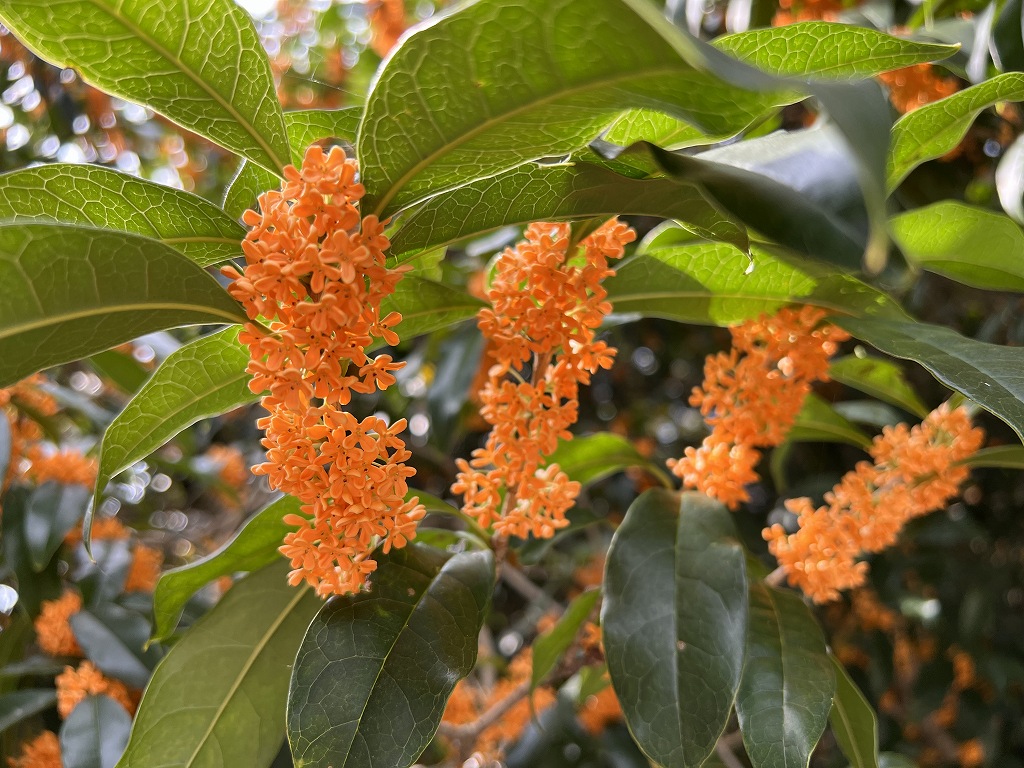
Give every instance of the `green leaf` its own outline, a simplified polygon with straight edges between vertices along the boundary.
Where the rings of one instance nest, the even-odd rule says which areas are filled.
[[[304,768],[406,767],[412,764],[433,737],[455,684],[472,670],[476,660],[478,636],[494,585],[494,560],[490,551],[461,553],[452,556],[414,544],[381,558],[368,593],[332,598],[314,619],[298,652],[288,698],[288,736],[295,764]]]
[[[998,163],[994,177],[1000,205],[1010,218],[1020,224],[1024,224],[1024,142],[1019,135],[1004,152]]]
[[[710,132],[736,132],[759,115],[764,97],[728,84],[710,74],[695,42],[689,48],[687,61],[675,47],[685,43],[667,38],[665,27],[656,27],[628,3],[617,0],[528,0],[516,3],[481,0],[423,26],[404,40],[385,63],[370,93],[360,130],[358,151],[367,192],[366,212],[387,216],[416,201],[474,180],[490,177],[533,159],[570,153],[592,141],[615,113],[632,106],[660,109]]]
[[[135,688],[144,688],[149,680],[153,668],[160,659],[159,649],[143,650],[150,631],[149,622],[139,614],[113,603],[103,603],[88,609],[83,609],[69,618],[76,639],[88,658],[107,675],[121,680]]]
[[[97,508],[108,481],[122,471],[147,456],[189,426],[204,418],[216,415],[257,399],[247,386],[252,376],[245,371],[249,361],[249,351],[237,341],[239,329],[229,328],[184,345],[167,357],[146,383],[108,427],[101,442],[93,509]],[[92,522],[90,514],[85,524],[87,541]]]
[[[1019,225],[1005,215],[952,201],[943,202],[910,211],[893,218],[890,224],[893,237],[911,262],[921,267],[974,287],[1003,291],[1024,291],[1024,234]]]
[[[158,0],[68,0],[58,3],[40,3],[35,0],[5,0],[0,9],[0,20],[36,54],[58,67],[74,67],[85,81],[105,92],[149,107],[190,130],[275,172],[288,163],[288,145],[280,106],[277,100],[268,59],[248,14],[230,0],[184,0],[172,4]]]
[[[56,691],[52,688],[35,688],[31,689],[24,689],[0,695],[0,734],[28,717],[32,716],[52,707],[56,704]]]
[[[886,320],[837,318],[837,322],[856,337],[893,356],[918,362],[944,384],[960,392],[1007,423],[1024,440],[1024,383],[1019,373],[1024,367],[1024,349],[990,344],[967,338],[948,328],[921,323],[899,322]]]
[[[0,285],[4,285],[5,299],[0,308],[0,386],[7,386],[42,368],[79,359],[150,332],[183,325],[237,323],[247,320],[240,307],[204,270],[168,246],[136,235],[53,223],[0,224]]]
[[[64,768],[113,768],[123,753],[128,742],[132,719],[121,704],[107,695],[87,697],[78,704],[62,725],[59,736]]]
[[[958,145],[977,116],[981,111],[1001,101],[1024,101],[1024,73],[1008,72],[997,76],[904,115],[894,126],[889,154],[887,176],[889,189],[893,190],[913,169],[922,163],[942,156],[951,151]]]
[[[840,442],[866,450],[871,447],[871,439],[847,419],[833,409],[831,405],[812,392],[805,400],[795,422],[786,439],[793,442]]]
[[[462,291],[432,280],[407,275],[399,283],[394,293],[381,302],[381,317],[393,311],[401,312],[403,319],[394,329],[402,339],[406,340],[444,328],[475,316],[484,303]]]
[[[176,249],[201,266],[219,263],[242,255],[240,244],[246,231],[213,204],[198,196],[99,166],[80,164],[51,164],[24,169],[0,175],[0,219],[16,223],[46,221],[90,226],[141,235],[158,240]]]
[[[185,768],[212,766],[243,766],[257,768],[268,767],[280,749],[285,726],[284,707],[291,667],[304,632],[321,604],[309,587],[294,588],[287,584],[288,563],[280,562],[257,571],[235,584],[212,610],[193,625],[159,665],[143,697],[120,768],[163,765]]]
[[[66,485],[53,481],[49,481],[30,492],[24,519],[24,537],[32,567],[36,572],[43,571],[63,542],[65,536],[79,521],[85,513],[90,495],[88,489],[80,485]]]
[[[401,220],[399,230],[392,239],[392,254],[398,257],[421,249],[447,245],[465,237],[508,225],[520,225],[539,220],[546,221],[633,214],[676,219],[704,238],[729,242],[745,251],[749,241],[745,228],[721,210],[696,187],[670,179],[632,179],[595,164],[578,161],[572,164],[552,165],[525,164],[501,174],[465,185],[438,195],[416,207]]]
[[[284,496],[251,517],[233,538],[205,557],[187,565],[168,570],[161,575],[154,592],[154,624],[151,642],[165,639],[173,633],[186,603],[198,590],[215,579],[238,572],[253,572],[280,558],[278,551],[285,536],[292,528],[284,524],[283,516],[299,512],[300,502],[293,497]]]
[[[895,302],[874,288],[850,276],[835,273],[819,264],[777,256],[765,248],[752,247],[750,257],[728,244],[698,243],[658,247],[623,261],[605,284],[616,313],[663,318],[682,322],[718,325],[732,325],[764,313],[771,313],[791,302],[807,304],[842,314],[906,317]]]
[[[745,665],[736,704],[736,708],[745,748],[754,768],[807,768],[811,753],[825,729],[835,689],[835,677],[821,630],[807,606],[796,594],[771,588],[758,581],[749,583],[750,603]]]
[[[12,439],[10,421],[5,417],[0,420],[0,478],[6,478],[11,459]]]
[[[991,468],[1024,469],[1024,446],[995,446],[982,449],[961,462],[967,466],[981,468]]]
[[[878,753],[878,726],[875,714],[868,702],[849,676],[844,668],[834,657],[830,656],[834,669],[836,686],[832,709],[829,718],[834,733],[843,753],[851,763],[852,768],[879,768]]]
[[[4,564],[12,569],[17,579],[18,601],[31,617],[37,616],[42,600],[53,600],[59,598],[64,589],[59,570],[59,558],[54,556],[41,573],[32,567],[25,535],[25,518],[30,490],[24,486],[14,485],[3,494],[3,513],[0,517],[0,546],[2,550]]]
[[[88,361],[97,373],[114,384],[128,394],[133,394],[140,388],[150,376],[150,372],[128,354],[112,349],[91,356]]]
[[[361,112],[360,108],[346,108],[335,110],[303,110],[283,113],[288,135],[293,165],[300,165],[306,148],[317,141],[329,138],[338,138],[354,144]],[[226,191],[223,208],[231,218],[240,219],[245,210],[255,207],[259,194],[280,187],[281,179],[277,173],[272,173],[243,159],[237,173]]]
[[[931,411],[921,400],[899,366],[890,361],[876,357],[851,355],[833,360],[828,368],[830,378],[882,401],[896,406],[923,419]]]
[[[609,672],[632,735],[649,758],[663,766],[698,766],[712,753],[729,720],[741,676],[747,620],[747,589],[744,554],[728,511],[705,496],[694,493],[677,494],[655,488],[642,494],[630,507],[609,548],[601,622]]]
[[[630,441],[620,435],[604,432],[565,440],[560,442],[555,452],[548,457],[548,464],[557,463],[569,478],[586,486],[618,472],[633,467],[640,467],[662,479],[667,477],[661,468],[641,455]]]
[[[554,627],[537,638],[533,643],[532,650],[531,690],[536,688],[555,668],[558,662],[573,643],[583,625],[591,614],[601,595],[601,589],[594,588],[586,590],[572,601]]]

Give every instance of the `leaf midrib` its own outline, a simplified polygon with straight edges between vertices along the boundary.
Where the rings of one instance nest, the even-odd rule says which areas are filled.
[[[21,334],[65,323],[97,316],[130,312],[162,310],[173,311],[201,312],[226,319],[227,324],[236,325],[242,322],[239,317],[224,310],[203,305],[172,302],[148,302],[144,303],[135,303],[113,306],[108,305],[64,313],[56,316],[52,315],[14,325],[8,325],[0,330],[0,342]]]

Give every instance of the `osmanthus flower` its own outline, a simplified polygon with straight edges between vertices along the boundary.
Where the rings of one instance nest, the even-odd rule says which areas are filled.
[[[38,443],[29,446],[25,452],[25,457],[30,463],[24,473],[26,479],[38,484],[53,481],[67,485],[77,484],[89,487],[95,485],[98,466],[96,461],[73,449],[63,449],[52,453],[48,452]]]
[[[301,168],[287,167],[282,188],[259,196],[260,212],[247,211],[243,219],[251,229],[242,244],[246,259],[244,273],[230,266],[222,271],[233,280],[228,292],[241,302],[251,319],[239,337],[250,348],[251,391],[268,393],[261,400],[269,415],[259,420],[268,459],[253,471],[267,477],[271,486],[302,500],[301,515],[291,515],[286,522],[299,528],[286,537],[281,550],[294,566],[288,580],[295,585],[305,579],[321,596],[356,592],[376,566],[370,555],[375,548],[403,547],[426,512],[416,498],[406,501],[408,478],[415,473],[403,463],[411,456],[398,436],[407,424],[403,419],[390,426],[378,418],[359,420],[342,410],[353,394],[380,391],[395,383],[394,373],[404,365],[385,354],[369,357],[365,349],[377,338],[392,346],[400,341],[393,328],[402,320],[398,312],[382,314],[381,302],[391,294],[407,268],[387,268],[384,250],[390,245],[376,216],[361,217],[357,205],[365,190],[357,180],[357,166],[339,147],[327,152],[316,146],[307,149]]]
[[[66,719],[78,704],[90,695],[107,695],[122,705],[129,715],[134,715],[138,702],[138,697],[131,692],[124,683],[108,678],[88,660],[80,664],[77,669],[69,666],[55,678],[57,694],[57,709],[61,717]]]
[[[556,449],[559,439],[571,438],[569,428],[577,419],[579,389],[601,368],[610,368],[616,351],[595,338],[598,327],[611,308],[601,281],[612,273],[608,261],[619,258],[636,235],[627,225],[612,219],[571,249],[569,224],[534,223],[527,228],[524,241],[499,255],[487,297],[490,305],[479,312],[478,325],[485,338],[492,363],[480,394],[482,418],[492,427],[484,446],[473,451],[471,460],[457,459],[458,475],[451,491],[464,497],[463,510],[499,535],[550,537],[568,523],[564,515],[574,503],[580,489],[556,464],[546,464],[546,456]]]
[[[38,645],[46,653],[53,656],[65,656],[78,657],[82,656],[82,650],[78,643],[70,624],[70,618],[82,609],[82,598],[78,593],[68,590],[59,599],[42,602],[40,611],[34,622]]]
[[[9,456],[6,474],[0,478],[0,489],[6,487],[20,470],[21,460],[27,447],[42,437],[42,431],[39,425],[28,413],[38,416],[47,417],[55,415],[59,408],[55,398],[42,388],[46,380],[42,374],[35,374],[7,388],[0,390],[0,418],[6,418],[9,426],[10,438]]]
[[[863,554],[881,551],[895,543],[903,526],[910,520],[941,507],[957,495],[960,484],[968,477],[969,468],[960,463],[978,450],[984,442],[984,431],[972,425],[966,408],[951,409],[945,403],[912,428],[904,424],[886,428],[874,440],[870,452],[873,461],[862,461],[824,496],[825,505],[815,508],[807,497],[786,501],[787,508],[798,515],[799,530],[789,535],[778,523],[762,532],[789,581],[818,603],[837,599],[841,590],[863,585],[868,569],[867,563],[858,560]]]
[[[828,362],[848,333],[824,322],[825,311],[809,306],[783,308],[773,315],[762,315],[730,329],[733,343],[730,351],[709,356],[705,362],[703,386],[693,389],[689,402],[701,411],[712,432],[699,447],[687,447],[681,459],[668,461],[668,466],[686,487],[702,491],[734,510],[749,498],[746,486],[757,481],[756,467],[762,457],[759,449],[777,445],[783,441],[795,421],[814,382],[827,380]]]
[[[159,579],[163,562],[163,553],[159,550],[139,543],[134,546],[132,554],[132,561],[127,574],[124,588],[125,592],[138,592],[153,593]]]
[[[20,755],[13,757],[8,757],[7,762],[8,768],[63,768],[63,763],[58,734],[47,730],[42,732],[32,739],[22,744]]]

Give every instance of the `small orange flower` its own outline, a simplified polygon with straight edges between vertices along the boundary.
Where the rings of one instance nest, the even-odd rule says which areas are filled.
[[[134,715],[138,700],[122,682],[105,677],[90,661],[83,661],[77,669],[65,666],[65,671],[55,678],[57,693],[57,705],[60,716],[66,719],[80,702],[90,695],[107,695],[122,705],[130,715]]]
[[[44,731],[31,740],[22,744],[21,753],[18,757],[11,757],[7,759],[9,768],[63,768],[63,764],[58,735],[51,731]]]
[[[596,694],[588,697],[580,709],[578,717],[585,730],[594,735],[598,735],[609,726],[622,721],[623,715],[621,706],[613,688],[609,685]]]
[[[959,745],[957,752],[957,756],[961,766],[964,768],[977,768],[983,764],[985,760],[985,749],[979,739],[973,739]]]
[[[142,544],[136,544],[131,565],[127,575],[124,590],[128,592],[144,592],[149,593],[153,592],[159,579],[163,562],[163,554],[160,550],[152,548]]]
[[[96,483],[97,462],[74,450],[64,450],[48,455],[39,444],[29,446],[25,455],[31,464],[25,473],[26,478],[40,485],[51,480],[64,484],[78,484],[91,487]]]
[[[82,610],[82,598],[76,592],[66,591],[61,597],[55,600],[42,602],[40,612],[34,622],[38,645],[46,653],[53,656],[67,656],[78,657],[82,655],[82,650],[79,645],[69,622],[71,616]]]
[[[125,526],[115,517],[96,517],[93,522],[91,533],[92,541],[117,541],[130,539],[131,530]],[[69,531],[65,538],[65,543],[70,546],[74,546],[83,541],[83,533],[81,525]]]
[[[939,76],[935,67],[929,64],[919,64],[880,74],[878,78],[887,87],[891,101],[899,112],[908,113],[925,105],[956,93],[960,88],[953,78]]]
[[[372,32],[371,47],[382,58],[388,54],[406,29],[404,0],[370,0],[368,19]]]
[[[230,487],[237,489],[242,487],[251,475],[240,451],[232,446],[220,444],[213,444],[207,449],[205,456],[219,468],[218,475],[221,481]]]

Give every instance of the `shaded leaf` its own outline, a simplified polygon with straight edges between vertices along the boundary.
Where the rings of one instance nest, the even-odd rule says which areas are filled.
[[[834,657],[830,656],[835,674],[836,690],[829,718],[833,732],[844,754],[851,763],[852,768],[879,768],[878,753],[878,728],[876,716],[866,699],[850,678],[843,666]]]
[[[644,493],[631,505],[609,548],[601,622],[609,673],[633,737],[648,756],[661,765],[699,766],[713,751],[728,722],[740,680],[747,621],[747,589],[744,554],[727,510],[699,493],[677,494],[655,488]]]
[[[477,657],[477,639],[494,584],[494,562],[492,552],[466,552],[452,556],[414,544],[381,557],[370,592],[331,599],[314,619],[298,652],[288,698],[288,736],[295,764],[307,768],[353,768],[365,766],[407,766],[413,763],[434,735],[454,685],[472,670]]]
[[[984,289],[1024,291],[1024,234],[1019,225],[1004,215],[953,201],[945,201],[916,209],[894,217],[891,222],[892,237],[900,246],[909,261],[923,268],[946,276],[965,284]]]
[[[284,706],[292,662],[306,627],[321,605],[312,590],[287,585],[288,563],[280,562],[257,571],[235,584],[209,613],[202,617],[172,649],[157,668],[142,700],[120,768],[162,765],[189,768],[204,766],[268,766],[277,754],[284,734]]]
[[[149,377],[150,372],[140,364],[130,355],[111,349],[92,356],[88,359],[89,363],[100,376],[108,380],[128,394],[133,394],[142,386]]]
[[[63,768],[114,768],[127,745],[131,728],[131,717],[120,703],[106,695],[98,696],[88,696],[77,705],[62,725],[59,733]]]
[[[70,0],[58,3],[40,3],[35,0],[6,0],[0,8],[0,20],[36,54],[58,67],[74,67],[85,81],[105,92],[150,107],[191,131],[276,172],[288,162],[288,144],[267,56],[248,14],[230,0],[187,0],[172,4],[157,0]]]
[[[27,168],[0,175],[0,219],[18,223],[31,223],[43,220],[88,226],[137,234],[158,240],[182,253],[201,266],[219,263],[242,255],[240,243],[246,231],[216,206],[198,196],[110,169],[92,165],[58,163]]]
[[[404,341],[449,326],[475,316],[484,303],[464,292],[442,283],[415,276],[406,276],[399,283],[394,293],[381,302],[381,318],[393,311],[401,312],[403,319],[394,329]]]
[[[872,319],[837,318],[837,322],[857,337],[886,353],[899,358],[914,360],[924,367],[941,382],[965,395],[1006,422],[1024,440],[1024,381],[1019,373],[1024,369],[1024,348],[1007,347],[976,341],[963,336],[948,328],[928,324]]]
[[[1011,72],[1002,74],[908,113],[893,126],[887,173],[888,186],[891,191],[916,167],[922,163],[945,155],[958,145],[977,116],[981,111],[1001,101],[1024,101],[1024,73]]]
[[[53,365],[79,359],[150,332],[183,325],[239,323],[247,319],[239,306],[204,270],[170,247],[140,236],[60,224],[0,224],[0,284],[5,288],[5,300],[0,306],[0,386],[10,385],[31,373]]]
[[[23,689],[0,695],[0,733],[29,717],[56,705],[56,691],[52,688],[34,688],[32,689]]]
[[[161,575],[153,595],[154,623],[152,641],[165,639],[173,632],[188,600],[201,588],[215,579],[238,572],[256,571],[280,558],[278,551],[286,534],[293,529],[283,522],[284,515],[298,513],[301,502],[290,496],[284,496],[253,515],[233,537],[212,553],[190,564],[166,571]]]
[[[961,463],[971,467],[980,467],[1015,469],[1024,469],[1024,446],[992,446],[994,447],[983,448],[961,462]]]
[[[553,671],[561,658],[574,642],[581,628],[591,614],[601,595],[601,589],[593,588],[585,591],[574,599],[569,605],[554,627],[537,638],[533,643],[532,654],[531,691]]]
[[[28,499],[24,522],[24,536],[31,564],[35,571],[43,570],[62,544],[65,536],[79,521],[85,513],[89,498],[89,490],[82,485],[67,485],[54,481],[48,481],[32,491]]]
[[[585,486],[631,467],[640,467],[660,478],[667,478],[661,468],[640,454],[632,442],[619,435],[611,433],[597,433],[560,442],[555,452],[548,457],[548,464],[557,463],[570,479],[580,483]]]
[[[866,450],[871,446],[871,439],[846,418],[834,410],[830,404],[812,392],[807,396],[794,424],[788,433],[786,439],[792,442],[840,442]]]
[[[745,748],[754,768],[807,768],[813,750],[826,727],[835,687],[835,677],[821,630],[807,606],[795,593],[776,590],[759,582],[750,582],[749,587],[750,604],[745,664],[736,704],[736,709]]]
[[[829,367],[829,378],[851,387],[882,401],[896,406],[923,419],[931,411],[919,397],[899,366],[882,358],[867,356],[852,355],[832,360]]]
[[[149,622],[139,614],[112,603],[103,603],[75,613],[69,620],[75,637],[88,659],[107,675],[121,680],[135,688],[144,688],[149,680],[152,670],[161,656],[158,649],[143,650],[150,631]]]

